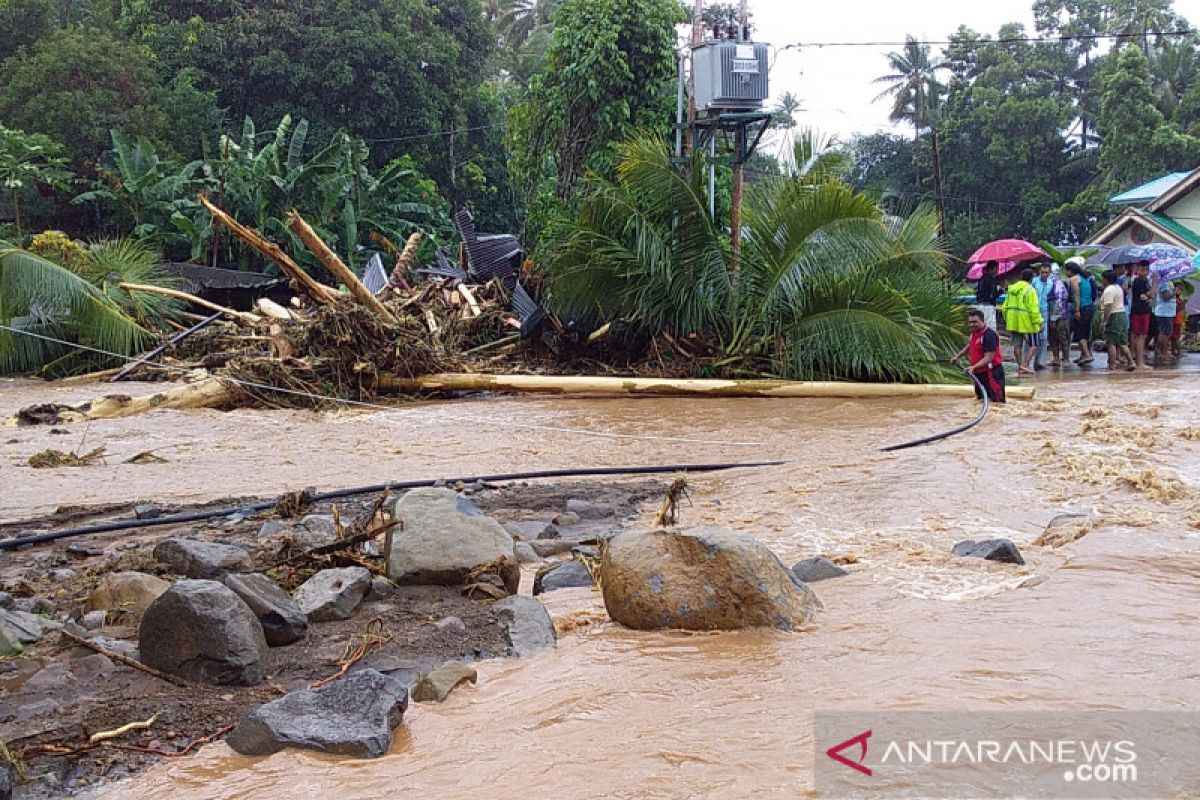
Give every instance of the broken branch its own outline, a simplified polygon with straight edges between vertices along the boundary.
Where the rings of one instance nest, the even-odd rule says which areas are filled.
[[[73,643],[91,650],[119,663],[133,668],[182,688],[188,687],[188,683],[178,677],[164,673],[135,660],[75,635],[63,629],[59,631],[62,637]]]
[[[200,306],[227,315],[242,325],[252,325],[257,323],[262,319],[256,315],[231,309],[179,290],[156,286],[128,283],[120,283],[119,287],[131,292],[139,292],[164,296]]]
[[[150,728],[157,720],[162,712],[158,712],[148,719],[143,721],[135,721],[111,730],[98,732],[89,737],[88,744],[93,744],[110,739],[116,738],[124,734],[134,730],[142,730]]]
[[[356,302],[372,311],[379,318],[395,324],[398,320],[359,279],[347,265],[328,246],[294,208],[288,215],[286,224],[289,229],[299,237],[304,244],[336,279],[345,285]]]

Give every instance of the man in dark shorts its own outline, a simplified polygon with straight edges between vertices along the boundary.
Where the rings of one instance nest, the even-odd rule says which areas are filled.
[[[1095,304],[1098,299],[1096,289],[1088,274],[1084,270],[1084,258],[1074,257],[1067,261],[1072,309],[1072,341],[1079,343],[1081,357],[1074,362],[1081,365],[1091,364],[1094,360],[1090,347],[1092,323],[1095,310]]]
[[[1150,262],[1143,260],[1137,264],[1135,275],[1131,283],[1130,300],[1130,330],[1132,350],[1135,366],[1140,369],[1146,368],[1145,357],[1147,338],[1151,335],[1153,290],[1149,275]]]
[[[978,309],[970,309],[968,313],[968,327],[970,335],[967,345],[951,359],[951,363],[956,363],[965,355],[970,360],[965,372],[974,376],[980,382],[976,386],[976,395],[982,399],[979,384],[983,386],[989,400],[998,403],[1006,403],[1005,386],[1005,377],[999,335],[987,325],[983,312]]]

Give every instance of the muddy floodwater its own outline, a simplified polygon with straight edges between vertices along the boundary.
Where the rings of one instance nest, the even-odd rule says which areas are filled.
[[[678,798],[711,797],[795,798],[813,793],[813,714],[822,710],[1193,710],[1200,706],[1200,372],[1170,371],[1151,374],[1038,379],[1039,398],[997,409],[972,432],[924,448],[883,455],[878,447],[940,431],[972,417],[973,403],[953,400],[500,399],[421,405],[380,412],[161,412],[52,433],[47,429],[4,429],[0,451],[0,522],[29,518],[64,505],[148,500],[197,502],[231,496],[267,496],[308,485],[325,489],[396,480],[555,468],[780,459],[786,466],[691,477],[691,503],[681,507],[683,525],[716,524],[748,532],[774,549],[786,563],[819,553],[850,562],[851,576],[813,585],[825,608],[803,633],[635,633],[608,622],[598,592],[576,588],[543,596],[561,634],[557,649],[529,660],[482,662],[478,685],[458,691],[443,705],[411,707],[389,756],[371,762],[350,762],[292,752],[248,760],[217,743],[107,790],[112,798],[372,798],[385,796]],[[107,448],[105,466],[33,471],[23,464],[34,451],[78,446]],[[0,411],[37,401],[84,399],[97,387],[0,383]],[[1012,538],[1029,562],[1021,568],[948,555],[955,541]],[[1041,538],[1051,518],[1068,513],[1090,515],[1070,536]],[[128,464],[126,459],[151,449],[168,463]]]

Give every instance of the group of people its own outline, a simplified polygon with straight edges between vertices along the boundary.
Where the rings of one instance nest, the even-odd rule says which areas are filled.
[[[1004,369],[997,324],[997,311],[1003,314],[1019,374],[1032,374],[1039,369],[1069,367],[1072,344],[1078,344],[1079,356],[1072,362],[1083,367],[1095,361],[1091,346],[1095,314],[1100,313],[1102,335],[1108,356],[1108,369],[1145,370],[1147,345],[1153,338],[1156,367],[1179,358],[1187,303],[1176,285],[1151,274],[1150,261],[1118,266],[1102,274],[1102,288],[1086,270],[1084,258],[1067,259],[1064,278],[1060,266],[1045,263],[1022,270],[1018,280],[1008,285],[1002,306],[997,261],[987,262],[977,288],[975,306],[968,312],[969,342],[952,360],[969,359],[967,371],[973,374],[993,401],[1004,402]]]

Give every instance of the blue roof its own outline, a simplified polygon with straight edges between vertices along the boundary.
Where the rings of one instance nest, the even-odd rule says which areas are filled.
[[[1172,189],[1192,173],[1189,172],[1178,172],[1165,175],[1147,183],[1110,198],[1108,202],[1118,205],[1137,205],[1151,202]]]

